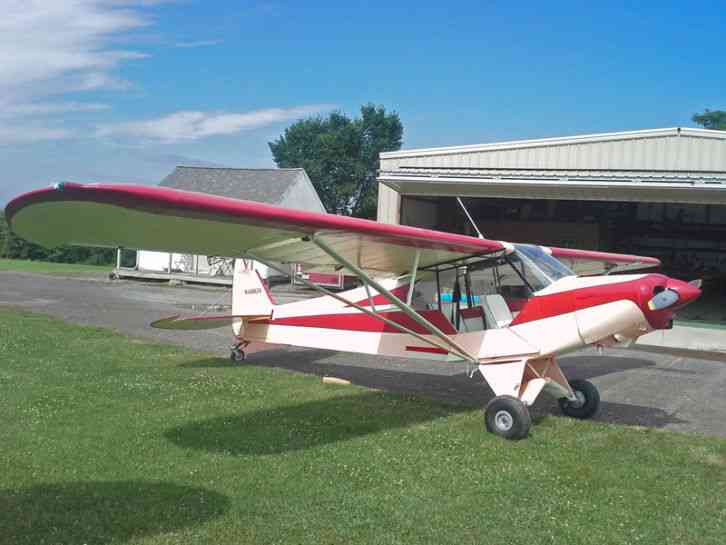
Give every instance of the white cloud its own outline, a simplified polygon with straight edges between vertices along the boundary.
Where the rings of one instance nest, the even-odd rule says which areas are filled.
[[[175,47],[180,48],[193,48],[211,46],[217,45],[222,43],[222,40],[201,40],[197,41],[184,41],[175,43]]]
[[[189,140],[195,140],[212,136],[233,134],[282,122],[294,120],[304,116],[332,109],[335,106],[324,104],[285,108],[271,108],[239,113],[189,111],[180,111],[159,118],[113,124],[100,127],[97,132],[99,136],[132,136],[167,143]]]
[[[129,82],[120,79],[115,72],[121,63],[146,57],[142,53],[118,48],[112,41],[121,34],[151,24],[148,15],[139,7],[157,2],[148,0],[0,0],[2,15],[0,21],[0,116],[36,116],[66,112],[98,111],[98,105],[75,102],[48,103],[49,97],[71,92],[105,89],[121,89],[129,86]],[[0,126],[3,142],[13,141],[12,134],[18,134],[16,141],[28,142],[35,134],[39,139],[60,138],[71,133],[65,129],[35,127],[25,130],[9,127],[4,124]]]
[[[30,143],[48,140],[57,140],[66,139],[74,136],[74,132],[65,128],[20,125],[10,126],[4,124],[0,126],[0,144]]]
[[[100,103],[82,102],[71,101],[69,102],[39,102],[19,104],[6,104],[0,107],[0,118],[20,117],[29,116],[27,117],[61,114],[75,112],[94,112],[110,109],[109,105]]]
[[[0,86],[11,93],[21,91],[44,95],[50,82],[52,90],[63,91],[68,82],[90,80],[103,81],[122,61],[144,57],[141,53],[110,48],[108,42],[114,35],[147,25],[149,21],[140,11],[136,10],[127,2],[80,0],[4,0],[3,16],[0,20]]]

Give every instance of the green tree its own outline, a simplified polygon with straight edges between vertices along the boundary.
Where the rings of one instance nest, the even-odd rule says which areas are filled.
[[[69,263],[100,264],[111,264],[115,262],[115,250],[103,248],[94,248],[70,246],[61,246],[51,249],[47,249],[41,246],[24,240],[11,232],[4,215],[0,211],[0,257]]]
[[[721,110],[711,111],[707,109],[702,114],[694,114],[692,118],[693,121],[707,129],[726,130],[726,111],[719,111]]]
[[[3,212],[0,212],[0,258],[4,257],[6,240],[8,236],[8,228],[6,220]]]
[[[375,217],[377,202],[377,174],[379,167],[379,152],[399,150],[402,143],[403,127],[397,113],[386,113],[385,107],[368,104],[361,107],[361,116],[352,120],[340,111],[333,112],[326,117],[318,116],[298,121],[286,129],[283,135],[269,145],[275,162],[279,168],[304,168],[311,180],[328,212],[371,218]]]

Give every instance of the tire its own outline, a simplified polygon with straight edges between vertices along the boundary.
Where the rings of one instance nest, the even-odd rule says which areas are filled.
[[[579,403],[572,402],[565,398],[560,398],[558,401],[562,412],[567,416],[580,419],[586,419],[590,418],[598,411],[600,403],[600,398],[598,390],[592,383],[586,380],[572,380],[569,384],[576,396],[580,399]]]
[[[233,349],[230,353],[230,360],[236,364],[242,364],[246,359],[246,355],[244,351],[237,349]]]
[[[515,440],[524,438],[528,435],[531,425],[531,418],[527,407],[519,400],[511,396],[497,396],[488,403],[485,410],[485,424],[487,431],[495,434],[507,439]]]

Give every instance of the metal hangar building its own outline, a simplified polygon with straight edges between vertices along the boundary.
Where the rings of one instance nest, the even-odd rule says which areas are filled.
[[[668,128],[647,130],[389,152],[380,154],[378,221],[418,226],[456,232],[474,234],[454,198],[461,196],[486,238],[647,255],[661,258],[665,273],[685,279],[704,278],[704,295],[686,318],[713,324],[726,324],[726,132],[687,128]]]

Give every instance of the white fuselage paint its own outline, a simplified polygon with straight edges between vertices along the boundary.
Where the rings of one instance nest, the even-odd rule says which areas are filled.
[[[617,334],[622,338],[634,338],[651,330],[643,312],[630,300],[619,300],[592,307],[503,328],[453,334],[451,338],[469,353],[477,356],[481,363],[493,362],[510,357],[540,357],[564,353],[584,346],[614,339]],[[356,331],[348,329],[275,324],[274,319],[327,315],[341,315],[341,319],[361,312],[327,295],[318,298],[273,307],[273,323],[247,323],[244,332],[244,339],[251,341],[389,356],[428,359],[443,361],[460,361],[460,357],[445,353],[408,334],[398,332]],[[537,293],[533,297],[639,279],[645,275],[622,275],[579,278],[571,277],[563,278]],[[349,301],[356,301],[369,307],[365,288],[358,288],[341,294]],[[408,278],[381,280],[385,288],[390,290],[405,284]],[[376,310],[398,310],[393,305],[376,305]],[[423,335],[437,343],[442,344],[434,335]],[[379,294],[371,289],[371,296]]]

